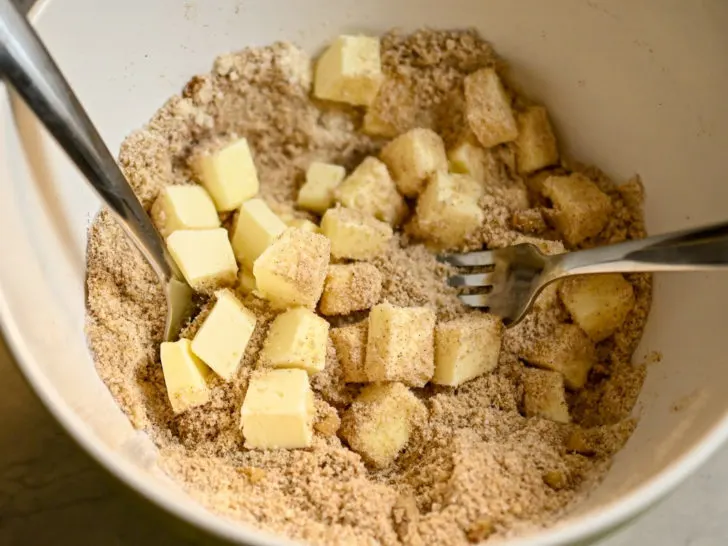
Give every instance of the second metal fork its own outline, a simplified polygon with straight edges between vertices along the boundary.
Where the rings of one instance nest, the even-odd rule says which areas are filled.
[[[556,280],[575,275],[591,274],[728,269],[728,222],[718,224],[590,249],[547,256],[532,244],[521,244],[501,249],[460,254],[441,255],[439,259],[454,266],[488,268],[485,272],[454,275],[448,279],[449,285],[476,293],[460,294],[460,299],[468,306],[487,308],[493,313],[502,317],[508,327],[520,322],[533,305],[535,299],[544,288]]]

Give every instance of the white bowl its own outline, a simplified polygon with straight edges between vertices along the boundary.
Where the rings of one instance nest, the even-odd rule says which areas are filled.
[[[246,46],[290,39],[313,51],[340,31],[378,32],[394,28],[477,26],[513,64],[516,76],[533,97],[548,104],[566,149],[578,158],[598,164],[620,180],[638,171],[646,181],[648,226],[652,233],[725,219],[728,214],[728,185],[724,179],[728,138],[728,71],[724,70],[728,43],[728,5],[720,0],[612,2],[597,0],[448,0],[289,0],[154,0],[67,0],[41,2],[31,16],[112,150],[133,129],[142,125],[166,98],[179,91],[190,75],[208,70],[215,55]],[[70,433],[97,460],[127,484],[172,513],[216,535],[251,544],[280,544],[286,541],[218,518],[191,500],[155,467],[155,447],[129,424],[97,376],[87,350],[83,331],[86,227],[100,206],[91,191],[26,109],[3,93],[0,97],[0,316],[4,332],[21,368],[45,404]],[[728,379],[726,309],[728,301],[728,277],[720,274],[682,274],[657,277],[654,308],[639,355],[658,349],[665,357],[651,368],[639,404],[640,425],[605,480],[588,501],[556,527],[509,544],[548,545],[570,543],[600,534],[646,509],[697,468],[728,437]]]

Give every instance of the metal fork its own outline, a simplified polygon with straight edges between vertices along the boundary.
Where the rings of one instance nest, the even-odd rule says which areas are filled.
[[[34,30],[10,0],[0,0],[0,73],[5,80],[12,85],[84,175],[90,184],[114,215],[120,225],[154,270],[164,288],[167,304],[167,313],[164,336],[167,341],[176,336],[190,306],[192,292],[167,251],[166,246],[123,174],[67,82]]]
[[[576,275],[593,274],[728,269],[728,221],[719,224],[584,250],[549,256],[544,255],[536,246],[527,243],[496,250],[438,256],[440,261],[459,267],[476,267],[487,268],[486,272],[452,275],[447,284],[470,291],[477,289],[476,293],[460,294],[460,299],[467,305],[486,309],[502,318],[507,326],[517,325],[533,306],[535,298],[547,286],[557,280]]]

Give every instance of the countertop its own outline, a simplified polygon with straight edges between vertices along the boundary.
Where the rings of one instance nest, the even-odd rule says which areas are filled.
[[[31,391],[11,360],[6,348],[0,338],[0,471],[0,546],[33,545],[65,545],[146,546],[206,544],[206,540],[184,538],[157,512],[127,492],[83,453],[50,416]],[[602,542],[600,546],[658,545],[663,546],[720,546],[728,539],[728,449],[724,449],[660,505],[628,528]]]

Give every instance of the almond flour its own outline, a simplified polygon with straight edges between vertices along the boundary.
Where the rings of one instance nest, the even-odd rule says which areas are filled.
[[[164,323],[165,302],[153,273],[104,210],[90,228],[88,250],[88,337],[100,376],[136,428],[146,431],[160,448],[159,465],[202,505],[226,518],[314,544],[459,545],[517,534],[531,528],[550,525],[588,494],[608,470],[612,455],[622,446],[635,426],[629,416],[644,378],[645,368],[630,362],[650,307],[651,280],[645,275],[630,276],[638,303],[622,329],[596,347],[600,358],[585,389],[570,396],[571,426],[522,416],[521,348],[538,341],[569,317],[558,301],[538,307],[521,325],[506,332],[498,369],[454,389],[431,386],[416,390],[430,414],[393,466],[373,472],[336,436],[340,416],[359,391],[359,386],[345,383],[333,343],[329,346],[326,369],[312,378],[317,410],[314,444],[309,450],[253,451],[244,449],[238,418],[247,383],[274,312],[263,301],[249,294],[243,302],[259,319],[236,377],[229,383],[212,379],[210,403],[175,416],[168,402],[158,354]],[[352,170],[366,155],[377,152],[384,142],[361,134],[362,113],[355,109],[319,103],[309,97],[310,69],[305,55],[291,44],[281,43],[218,57],[210,74],[194,77],[179,96],[171,98],[144,128],[130,135],[121,147],[120,164],[147,210],[163,185],[191,183],[188,159],[199,150],[245,135],[252,149],[261,182],[261,197],[276,207],[292,207],[306,168],[314,160],[338,163]],[[409,106],[387,120],[399,133],[416,126],[433,128],[452,144],[464,126],[462,111],[462,82],[466,74],[489,65],[505,70],[489,44],[470,31],[446,32],[425,30],[409,35],[391,33],[382,38],[383,70],[396,94]],[[397,305],[429,306],[442,321],[476,312],[464,307],[444,281],[451,269],[437,262],[429,249],[401,233],[386,253],[372,261],[383,276],[382,299]],[[508,246],[525,232],[537,232],[541,238],[556,239],[543,220],[548,213],[531,189],[539,180],[520,180],[513,167],[513,150],[506,145],[493,150],[493,165],[503,182],[480,202],[488,221],[467,245],[471,248]],[[638,178],[618,187],[601,172],[578,165],[564,166],[590,175],[611,198],[615,211],[605,232],[586,246],[644,236],[642,188]],[[363,314],[333,322],[336,327],[365,318]],[[192,337],[200,318],[189,324],[182,336]],[[203,299],[197,303],[203,317],[207,306]]]

